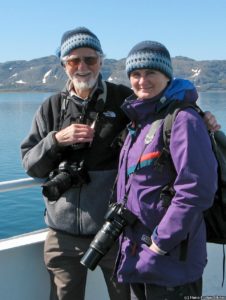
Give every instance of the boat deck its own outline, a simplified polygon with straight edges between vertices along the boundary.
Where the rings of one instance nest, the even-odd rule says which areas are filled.
[[[46,270],[43,260],[43,251],[44,241],[48,230],[43,230],[39,231],[36,231],[29,234],[22,235],[0,241],[0,300],[49,300],[49,276]],[[88,274],[86,294],[86,300],[92,300],[96,299],[101,300],[108,300],[108,294],[104,282],[103,275],[98,267],[94,272],[89,271]]]

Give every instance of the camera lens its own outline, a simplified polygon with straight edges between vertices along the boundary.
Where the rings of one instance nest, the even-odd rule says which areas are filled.
[[[103,256],[101,253],[100,253],[95,249],[90,247],[86,252],[80,261],[80,263],[86,267],[87,267],[91,270],[94,270]]]
[[[48,198],[48,201],[54,201],[58,200],[60,196],[60,192],[57,185],[52,183],[49,184],[49,182],[45,185],[43,185],[43,187],[42,192],[44,196]]]
[[[85,254],[82,258],[80,262],[85,266],[91,270],[94,270],[97,265],[101,259],[110,249],[121,233],[126,223],[123,219],[120,219],[120,222],[114,220],[111,222],[107,221],[96,235],[91,243],[89,248]]]
[[[98,233],[93,240],[91,244],[91,248],[92,247],[102,254],[105,255],[109,249],[110,249],[117,238],[118,238],[122,231],[125,225],[125,223],[122,219],[120,223],[114,220],[115,221],[110,222],[106,222]]]
[[[130,225],[130,226],[134,225],[138,218],[122,204],[112,203],[109,208],[105,216],[106,221],[96,235],[91,243],[89,248],[84,255],[80,261],[82,265],[83,265],[93,271],[103,256],[108,252],[120,235],[126,225]]]
[[[72,180],[70,174],[63,172],[59,174],[56,177],[42,185],[42,191],[43,195],[47,197],[49,201],[57,201],[64,192],[70,188],[72,184]]]

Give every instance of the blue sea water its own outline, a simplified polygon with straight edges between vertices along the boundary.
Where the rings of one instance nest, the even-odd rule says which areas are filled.
[[[21,141],[25,138],[29,131],[34,113],[42,102],[51,94],[49,93],[0,93],[0,157],[1,161],[0,166],[0,181],[10,180],[27,177],[21,165],[20,148]],[[43,218],[44,206],[42,199],[40,187],[34,187],[30,189],[21,190],[4,193],[0,193],[0,239],[40,229],[45,227]],[[208,273],[208,285],[205,286],[205,295],[226,295],[226,288],[220,289],[221,273],[219,274],[218,269],[222,270],[221,260],[219,260],[222,256],[222,252],[217,245],[210,245],[208,249],[210,257],[210,262],[207,269]],[[216,116],[218,121],[222,126],[223,131],[226,132],[226,92],[209,92],[207,93],[200,93],[198,104],[205,110],[209,110]]]
[[[50,94],[45,93],[2,93],[0,97],[0,157],[1,161],[0,166],[0,181],[10,180],[27,177],[21,165],[20,146],[21,142],[29,132],[34,113],[40,105]],[[4,238],[24,233],[43,228],[45,227],[43,217],[44,205],[42,201],[40,187],[35,187],[30,189],[7,192],[8,193],[0,193],[0,238]]]

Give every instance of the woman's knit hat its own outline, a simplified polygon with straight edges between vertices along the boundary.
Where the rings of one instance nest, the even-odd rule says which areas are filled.
[[[73,50],[75,49],[84,47],[91,48],[103,54],[103,53],[100,42],[96,35],[93,33],[88,29],[84,27],[79,27],[72,30],[68,31],[66,31],[63,35],[61,41],[61,45],[59,49],[57,51],[57,56],[61,58],[67,55]]]
[[[161,72],[166,75],[171,80],[173,76],[173,72],[172,65],[170,55],[166,47],[160,43],[153,41],[144,41],[137,44],[132,48],[127,57],[126,62],[126,71],[129,77],[131,72],[137,69],[152,69],[157,70]]]

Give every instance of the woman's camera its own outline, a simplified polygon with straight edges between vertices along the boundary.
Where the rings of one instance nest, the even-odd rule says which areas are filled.
[[[125,207],[125,205],[116,203],[112,203],[109,208],[106,214],[105,218],[106,222],[104,223],[102,227],[96,235],[91,243],[89,248],[84,255],[80,261],[80,263],[91,270],[94,270],[101,259],[110,249],[114,243],[118,238],[126,225],[132,225],[136,222],[137,218],[134,214]]]
[[[59,168],[53,171],[49,174],[49,180],[45,183],[42,186],[42,191],[43,195],[47,197],[49,201],[57,201],[63,193],[73,186],[78,187],[86,183],[87,185],[90,181],[90,178],[88,173],[86,169],[84,167],[82,161],[79,165],[77,162],[69,163],[68,161],[64,161],[59,164]]]

